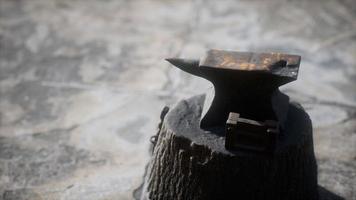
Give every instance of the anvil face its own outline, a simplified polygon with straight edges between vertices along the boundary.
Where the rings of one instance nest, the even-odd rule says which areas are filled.
[[[206,72],[210,71],[214,71],[214,73],[231,73],[236,74],[234,81],[249,79],[248,76],[257,77],[259,76],[260,81],[265,80],[269,81],[268,85],[276,84],[279,86],[297,79],[299,66],[300,62],[300,56],[283,54],[279,53],[263,53],[243,52],[239,52],[219,50],[209,50],[204,58],[200,60],[199,67],[202,74],[206,74]],[[245,76],[245,78],[238,78],[239,74]],[[249,83],[253,85],[253,80]],[[213,77],[216,75],[212,75]],[[227,70],[228,72],[224,71]]]
[[[212,68],[219,69],[226,69],[242,71],[261,72],[269,73],[275,75],[282,77],[288,77],[292,80],[297,79],[300,60],[300,56],[283,54],[279,53],[264,53],[242,52],[238,52],[218,50],[209,50],[204,58],[200,62],[200,67]]]
[[[181,69],[189,73],[205,78],[213,83],[215,91],[215,96],[211,103],[205,103],[202,115],[201,128],[205,129],[218,126],[224,126],[229,113],[232,112],[238,113],[243,117],[256,120],[274,120],[281,121],[284,114],[280,109],[288,103],[288,97],[284,96],[279,92],[278,87],[289,82],[296,80],[300,62],[300,56],[275,53],[262,53],[240,52],[217,50],[209,50],[203,58],[199,60],[167,59],[171,63]]]

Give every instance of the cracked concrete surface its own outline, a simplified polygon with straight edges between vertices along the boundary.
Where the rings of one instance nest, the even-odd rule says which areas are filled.
[[[160,112],[164,105],[172,105],[179,100],[200,93],[212,86],[206,81],[189,75],[170,66],[162,59],[175,56],[197,58],[210,48],[250,51],[278,51],[302,55],[302,59],[299,80],[281,88],[306,108],[314,123],[314,144],[319,166],[319,184],[334,193],[349,199],[356,199],[356,3],[351,0],[284,1],[280,0],[263,1],[225,0],[220,1],[126,0],[85,1],[53,0],[0,0],[0,196],[5,199],[133,199],[134,190],[140,186],[145,166],[149,158],[149,139],[156,131]]]

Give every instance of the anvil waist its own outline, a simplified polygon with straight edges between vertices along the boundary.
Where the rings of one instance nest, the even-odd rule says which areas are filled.
[[[216,85],[215,86],[215,94],[214,99],[208,111],[201,121],[201,128],[216,127],[225,126],[226,120],[230,112],[238,113],[243,118],[255,120],[257,121],[274,120],[283,125],[287,109],[288,109],[289,98],[277,89],[255,88],[253,89],[249,87],[234,87],[222,88]]]

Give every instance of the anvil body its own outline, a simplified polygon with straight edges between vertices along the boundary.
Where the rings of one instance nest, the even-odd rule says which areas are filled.
[[[279,122],[282,127],[286,116],[288,106],[289,98],[279,91],[278,87],[289,82],[296,80],[300,62],[300,56],[275,53],[263,53],[241,52],[217,50],[209,50],[204,57],[198,60],[190,60],[175,58],[167,60],[177,67],[191,74],[202,77],[212,82],[215,90],[215,94],[211,103],[205,103],[203,111],[200,125],[202,129],[208,129],[214,127],[224,126],[230,112],[238,113],[242,117],[255,120],[275,120]]]

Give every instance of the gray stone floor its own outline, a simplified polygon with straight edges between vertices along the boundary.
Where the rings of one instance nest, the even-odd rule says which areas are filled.
[[[160,111],[164,105],[172,105],[179,100],[202,92],[211,86],[208,82],[189,75],[172,67],[162,59],[175,56],[198,58],[209,48],[256,51],[278,51],[302,55],[299,80],[282,88],[295,100],[301,102],[313,120],[315,149],[318,160],[320,186],[348,199],[356,199],[356,2],[351,0],[284,1],[280,0],[265,1],[259,0],[247,1],[223,0],[219,1],[157,0],[102,0],[71,1],[67,0],[0,0],[0,198],[5,199],[133,199],[134,190],[140,186],[145,166],[149,158],[149,139],[156,131]]]

